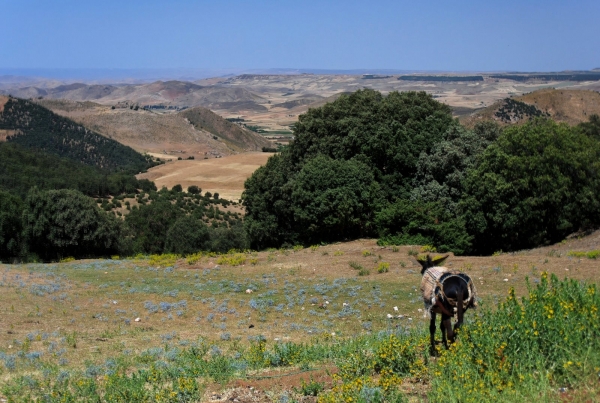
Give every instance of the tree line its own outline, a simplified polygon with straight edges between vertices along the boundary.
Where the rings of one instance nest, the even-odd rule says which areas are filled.
[[[337,241],[362,237],[379,237],[381,243],[408,244],[432,244],[442,251],[481,254],[529,248],[558,241],[573,232],[597,227],[600,223],[600,124],[597,116],[575,127],[540,118],[521,126],[502,129],[492,122],[480,123],[471,131],[452,118],[450,109],[423,92],[393,92],[386,96],[372,90],[361,90],[301,115],[294,131],[295,141],[286,149],[271,158],[246,181],[243,201],[246,208],[245,226],[253,248]]]
[[[363,237],[378,237],[381,244],[426,244],[457,253],[486,254],[534,247],[559,241],[573,232],[597,228],[600,223],[600,117],[593,115],[589,121],[572,127],[541,117],[520,126],[502,128],[492,122],[483,122],[468,130],[452,118],[450,108],[423,92],[393,92],[385,96],[373,90],[360,90],[302,114],[294,128],[295,141],[271,158],[246,181],[243,201],[246,216],[228,211],[229,202],[193,186],[184,191],[181,186],[158,190],[150,181],[138,181],[128,171],[85,164],[68,152],[65,157],[10,142],[0,146],[0,260],[55,260],[65,256],[84,257],[172,252],[185,255],[200,250],[226,251],[232,249],[282,247],[348,240]]]
[[[130,211],[119,219],[112,208],[101,209],[96,200],[74,189],[57,189],[41,190],[35,186],[29,190],[24,199],[0,189],[0,261],[50,261],[68,257],[76,258],[121,255],[173,253],[184,255],[194,253],[200,250],[226,252],[232,249],[246,249],[248,245],[240,214],[225,210],[230,202],[208,192],[202,195],[201,190],[194,186],[185,191],[178,185],[169,191],[165,187],[158,192],[155,188],[147,193],[142,191],[137,194],[137,204],[126,208]],[[122,196],[113,198],[111,205],[119,204]]]

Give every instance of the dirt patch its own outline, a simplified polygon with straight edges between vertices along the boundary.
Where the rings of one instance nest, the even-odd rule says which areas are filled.
[[[0,96],[0,113],[3,112],[5,104],[7,103],[9,98],[5,96]]]
[[[266,390],[272,390],[276,389],[289,390],[299,389],[303,382],[308,383],[312,377],[315,382],[324,383],[327,387],[331,386],[332,380],[330,373],[336,373],[338,368],[333,367],[329,368],[321,368],[313,370],[301,370],[288,368],[284,371],[271,371],[251,376],[246,379],[240,379],[235,381],[232,386],[235,388],[252,388]]]
[[[146,173],[137,175],[137,179],[148,179],[154,181],[159,190],[163,185],[170,189],[178,183],[185,189],[193,185],[199,186],[203,192],[219,193],[221,198],[235,201],[239,200],[244,189],[244,182],[256,169],[265,164],[271,153],[246,153],[226,157],[201,160],[184,160],[171,162],[152,168]]]
[[[261,403],[280,402],[283,395],[287,395],[291,401],[295,401],[301,403],[314,403],[317,401],[316,397],[310,396],[304,396],[300,393],[300,389],[303,382],[307,383],[312,379],[313,381],[325,384],[326,389],[331,388],[332,380],[329,370],[333,374],[337,369],[332,367],[330,368],[321,368],[313,370],[301,370],[288,368],[280,371],[266,371],[256,375],[251,375],[244,379],[239,379],[232,382],[223,390],[213,389],[209,389],[205,395],[203,401],[212,402],[227,402],[234,401],[248,403],[252,402]]]

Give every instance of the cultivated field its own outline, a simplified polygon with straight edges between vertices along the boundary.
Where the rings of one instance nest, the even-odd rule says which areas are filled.
[[[122,392],[135,389],[135,378],[122,378],[121,371],[137,372],[156,389],[148,390],[157,401],[268,402],[293,401],[315,402],[313,397],[300,397],[310,377],[330,388],[337,358],[348,356],[355,343],[367,343],[383,331],[417,333],[426,345],[428,321],[424,317],[419,293],[420,269],[413,256],[419,247],[378,247],[373,239],[310,247],[179,259],[171,255],[126,259],[75,261],[51,264],[0,265],[1,287],[0,377],[4,395],[25,397],[29,394],[55,396],[47,401],[59,401],[67,388],[91,399],[99,386],[107,401],[139,401],[130,396],[113,397],[115,384]],[[506,297],[513,286],[517,296],[527,295],[526,277],[533,286],[543,277],[543,272],[597,283],[600,279],[600,260],[572,256],[574,251],[600,250],[600,232],[581,239],[573,239],[551,247],[489,257],[451,257],[446,265],[464,270],[475,280],[483,309],[466,312],[469,322]],[[408,376],[400,387],[410,401],[423,401],[431,385],[422,378],[434,361],[420,365],[420,375]],[[174,378],[181,370],[184,378]]]
[[[152,168],[146,173],[138,175],[138,179],[149,179],[155,183],[158,189],[164,186],[170,189],[173,185],[180,184],[185,190],[189,186],[194,185],[199,186],[203,192],[219,193],[221,198],[236,201],[240,199],[244,188],[244,182],[257,168],[265,164],[272,153],[245,153],[216,159],[186,160],[174,161]]]

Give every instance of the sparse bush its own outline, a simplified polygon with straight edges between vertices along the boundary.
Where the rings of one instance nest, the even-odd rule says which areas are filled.
[[[355,270],[359,270],[363,269],[363,266],[356,262],[352,261],[350,262],[349,263],[350,267],[354,269]]]
[[[389,270],[390,264],[386,262],[379,262],[377,269],[377,272],[380,273],[384,273],[389,272]]]
[[[366,276],[370,274],[370,271],[368,269],[362,268],[360,270],[359,268],[358,275],[361,276]]]

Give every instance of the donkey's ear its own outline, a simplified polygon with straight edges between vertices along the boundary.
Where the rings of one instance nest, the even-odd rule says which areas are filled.
[[[417,263],[418,262],[422,267],[423,271],[426,269],[430,267],[431,259],[430,255],[428,254],[420,254],[416,256]]]
[[[442,265],[449,256],[450,255],[447,255],[443,256],[434,256],[436,257],[432,258],[432,261],[435,266],[439,266]]]

